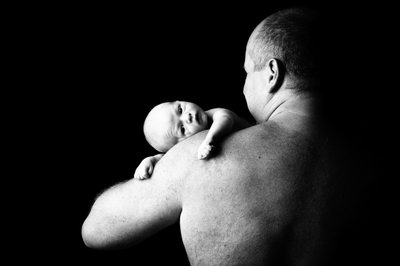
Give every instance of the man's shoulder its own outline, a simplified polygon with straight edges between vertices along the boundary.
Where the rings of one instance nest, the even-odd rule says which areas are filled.
[[[298,141],[295,134],[288,132],[277,124],[272,122],[257,125],[234,132],[221,141],[216,147],[210,159],[206,160],[197,160],[197,149],[206,136],[207,131],[203,131],[179,143],[166,153],[162,160],[166,162],[170,167],[177,166],[178,170],[192,169],[198,165],[209,167],[218,166],[225,166],[230,163],[233,165],[239,161],[241,165],[252,164],[256,158],[258,160],[262,158],[267,159],[273,157],[280,156],[285,153],[290,153],[291,147]]]
[[[224,148],[240,146],[249,144],[250,142],[257,143],[264,142],[268,142],[278,138],[280,138],[284,135],[281,128],[277,125],[273,123],[266,124],[260,124],[256,125],[237,131],[233,132],[220,141],[217,145],[216,154],[213,156],[218,156]],[[195,155],[197,151],[197,147],[202,143],[207,134],[208,130],[205,130],[194,135],[188,138],[174,146],[166,155],[171,154],[182,155]]]

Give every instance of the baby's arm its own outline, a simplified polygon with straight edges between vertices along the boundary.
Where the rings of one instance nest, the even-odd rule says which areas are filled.
[[[207,114],[213,121],[209,130],[206,137],[200,146],[198,150],[198,159],[205,159],[208,157],[214,146],[221,138],[234,130],[241,129],[250,126],[250,123],[239,117],[233,112],[227,109],[221,108],[217,108],[206,111]]]
[[[150,177],[152,174],[155,164],[161,159],[164,154],[158,154],[156,155],[147,157],[144,159],[142,161],[136,169],[134,174],[134,178],[137,179],[143,180],[144,179],[150,178]]]

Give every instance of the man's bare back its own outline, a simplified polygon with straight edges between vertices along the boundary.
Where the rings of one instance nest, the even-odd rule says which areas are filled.
[[[121,245],[137,243],[143,239],[176,222],[180,222],[182,238],[191,265],[311,265],[322,262],[318,259],[326,259],[324,251],[328,235],[336,224],[327,224],[326,207],[330,194],[327,189],[332,181],[326,173],[323,140],[319,141],[311,132],[295,130],[286,123],[279,125],[286,120],[298,121],[309,124],[302,120],[307,118],[293,113],[234,133],[224,141],[218,154],[208,161],[197,160],[196,148],[206,135],[205,131],[199,133],[172,148],[158,163],[151,180],[139,181],[134,179],[110,189],[96,201],[86,222],[103,221],[100,231],[90,233],[99,241],[86,244],[89,246],[107,248]]]
[[[286,37],[293,38],[290,46],[273,49],[259,49],[274,46],[267,37],[270,31],[264,31],[270,27],[285,36],[287,29],[295,29],[307,34],[310,12],[294,9],[271,16],[258,25],[250,37],[246,50],[244,68],[247,74],[243,92],[250,112],[258,124],[234,133],[221,143],[221,147],[209,161],[197,160],[196,151],[206,135],[203,131],[179,143],[166,153],[155,168],[151,179],[142,181],[132,179],[106,190],[95,202],[82,227],[82,236],[87,246],[95,248],[108,248],[136,243],[179,221],[184,245],[191,265],[327,265],[322,261],[329,258],[325,252],[329,250],[330,235],[340,223],[340,217],[331,220],[334,207],[331,203],[340,204],[334,191],[337,181],[331,174],[334,167],[327,155],[332,151],[327,145],[325,133],[316,117],[320,113],[316,109],[316,98],[314,94],[316,82],[304,78],[314,75],[307,70],[315,69],[310,55],[290,66],[290,62],[282,62],[280,54],[267,54],[271,51],[307,49],[309,43],[295,37],[304,35],[287,33]],[[287,22],[291,27],[279,28]]]
[[[321,162],[317,160],[318,150],[310,147],[310,140],[300,133],[284,129],[274,122],[269,122],[237,132],[226,140],[218,156],[206,163],[196,160],[193,151],[198,142],[202,140],[204,133],[199,134],[180,145],[167,154],[154,175],[162,174],[164,167],[168,167],[170,160],[179,165],[184,165],[188,167],[180,167],[177,174],[182,178],[182,210],[180,221],[182,236],[191,265],[238,265],[243,264],[254,265],[288,258],[288,255],[277,259],[276,254],[287,253],[296,254],[296,259],[310,259],[303,256],[312,250],[315,255],[318,239],[314,238],[318,233],[315,227],[323,214],[319,211],[322,193],[313,189],[320,182],[324,179]],[[312,249],[304,253],[302,248]],[[308,215],[311,210],[315,213]],[[286,241],[281,239],[291,239]]]

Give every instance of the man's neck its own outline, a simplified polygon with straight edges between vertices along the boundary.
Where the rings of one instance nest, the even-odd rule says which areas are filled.
[[[267,110],[268,117],[265,121],[272,121],[291,131],[295,131],[305,135],[315,137],[317,123],[315,123],[317,118],[314,113],[316,106],[316,100],[311,93],[303,92],[298,92],[295,90],[285,90],[275,94],[268,103],[265,110]]]
[[[257,122],[262,122],[270,120],[274,120],[278,115],[284,112],[291,113],[295,113],[301,115],[310,115],[310,110],[313,105],[314,100],[310,93],[304,92],[298,92],[298,90],[287,87],[283,89],[272,95],[268,102],[265,106],[263,112],[264,116]]]
[[[275,101],[271,103],[275,107],[269,117],[269,119],[273,120],[277,118],[280,114],[287,113],[294,114],[304,116],[309,116],[312,114],[311,110],[313,107],[315,100],[309,93],[297,93],[294,91],[290,91],[284,93],[277,98],[271,100]]]

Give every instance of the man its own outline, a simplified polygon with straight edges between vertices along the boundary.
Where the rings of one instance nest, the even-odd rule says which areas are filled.
[[[319,84],[317,71],[318,49],[314,46],[317,17],[307,9],[288,9],[271,15],[259,24],[251,35],[247,45],[244,66],[247,76],[243,91],[250,111],[258,125],[234,133],[222,143],[218,155],[205,161],[196,158],[197,148],[207,133],[199,133],[173,147],[157,164],[151,179],[143,181],[132,179],[108,189],[98,197],[82,227],[83,240],[89,248],[115,248],[134,244],[179,221],[183,241],[190,263],[196,265],[324,265],[333,230],[337,228],[341,221],[332,210],[337,183],[333,177],[327,138],[316,114],[320,105],[316,96]]]

